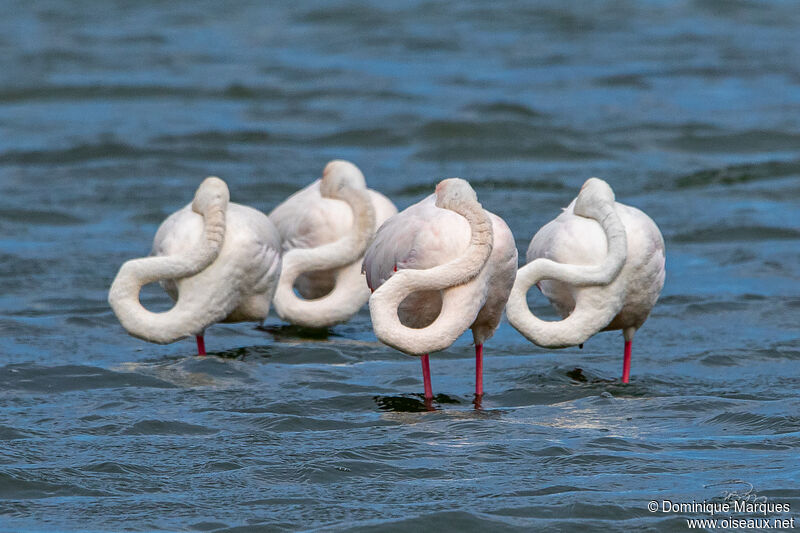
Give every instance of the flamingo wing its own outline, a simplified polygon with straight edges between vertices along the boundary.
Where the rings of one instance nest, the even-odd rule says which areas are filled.
[[[449,210],[439,208],[435,206],[436,195],[431,195],[384,222],[366,252],[363,267],[370,289],[375,290],[390,277],[398,269],[410,268],[415,269],[427,269],[448,262],[465,251],[470,237],[470,229],[466,219]]]
[[[526,261],[529,263],[538,258],[545,258],[560,263],[576,265],[589,265],[601,263],[606,255],[607,239],[601,226],[594,220],[574,214],[574,199],[557,217],[546,224],[532,238],[526,254]],[[553,280],[542,280],[537,284],[541,291],[548,299],[562,317],[568,316],[574,308],[576,296],[575,287],[565,282]]]
[[[269,215],[270,220],[274,223],[281,237],[284,252],[296,248],[312,248],[335,241],[345,235],[352,225],[352,213],[348,205],[342,201],[322,197],[319,190],[320,180],[316,181],[292,195],[274,209]]]
[[[202,236],[203,228],[203,217],[199,214],[194,212],[189,204],[167,217],[159,227],[155,235],[150,256],[159,256],[183,254],[188,252],[196,246]]]
[[[236,262],[242,266],[245,278],[244,292],[248,294],[261,294],[274,289],[280,269],[281,238],[276,228],[269,218],[259,211],[250,207],[232,203],[229,209],[229,216],[231,220],[231,231],[226,236],[226,241],[231,240],[231,245],[236,251],[237,255]]]
[[[190,203],[165,219],[159,227],[154,238],[150,256],[184,256],[199,245],[203,234],[203,217],[193,211]],[[178,289],[175,280],[161,280],[159,284],[175,302],[178,297]]]

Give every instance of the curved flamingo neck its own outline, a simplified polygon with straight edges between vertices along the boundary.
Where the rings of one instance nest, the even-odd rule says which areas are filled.
[[[217,178],[209,178],[202,183],[191,207],[204,218],[202,237],[198,245],[185,254],[134,259],[123,264],[110,288],[108,301],[124,328],[133,336],[156,343],[169,343],[190,335],[199,334],[210,324],[204,315],[212,311],[207,309],[195,309],[181,301],[181,295],[171,310],[161,313],[153,313],[142,306],[139,300],[139,294],[143,286],[156,281],[178,279],[192,276],[204,270],[216,260],[224,243],[226,227],[226,211],[229,200],[227,186]],[[209,189],[216,189],[219,194],[207,195]]]
[[[467,218],[471,232],[470,242],[463,254],[447,263],[428,269],[406,269],[396,272],[373,293],[369,303],[374,332],[382,342],[408,354],[419,355],[444,349],[452,344],[474,321],[485,299],[475,294],[477,288],[468,283],[480,275],[491,253],[493,244],[493,229],[488,215],[477,201],[466,201],[449,209]],[[397,312],[399,305],[411,292],[443,290],[441,311],[436,319],[429,325],[423,328],[409,328],[400,322]]]
[[[605,259],[597,265],[574,265],[558,263],[544,258],[536,259],[519,269],[506,307],[506,311],[509,322],[528,339],[538,345],[546,347],[561,347],[581,344],[596,332],[608,325],[620,310],[624,299],[624,286],[616,282],[627,258],[627,235],[623,224],[617,213],[613,196],[610,201],[603,201],[589,207],[576,201],[575,211],[577,215],[592,218],[600,224],[607,236],[607,251]],[[574,310],[566,319],[559,321],[544,321],[535,316],[528,307],[526,297],[528,290],[541,280],[554,280],[564,282],[583,289],[577,293]]]
[[[345,186],[333,193],[322,197],[345,201],[352,210],[353,222],[351,231],[337,241],[314,248],[295,248],[285,253],[282,260],[282,271],[273,302],[276,311],[281,318],[292,323],[307,327],[325,327],[348,320],[361,307],[368,296],[368,288],[361,277],[359,260],[363,255],[375,232],[375,212],[368,190]],[[299,276],[309,271],[338,269],[334,289],[323,297],[311,300],[302,299],[294,292],[294,284]]]

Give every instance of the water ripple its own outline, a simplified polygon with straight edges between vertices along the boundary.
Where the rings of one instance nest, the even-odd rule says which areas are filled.
[[[35,392],[60,393],[78,390],[89,390],[98,388],[141,387],[164,388],[171,388],[175,386],[159,379],[135,373],[119,373],[95,367],[79,365],[45,366],[32,364],[14,364],[0,367],[0,389]]]

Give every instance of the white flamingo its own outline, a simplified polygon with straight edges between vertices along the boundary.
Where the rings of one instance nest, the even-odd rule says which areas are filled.
[[[421,356],[426,401],[432,399],[428,353],[448,348],[467,328],[471,328],[476,348],[476,397],[483,395],[482,362],[483,343],[492,336],[498,325],[510,290],[513,284],[517,263],[517,250],[510,230],[501,218],[483,209],[474,191],[464,179],[452,178],[439,183],[434,194],[387,220],[379,230],[364,259],[364,269],[369,287],[374,291],[369,302],[374,331],[381,341],[407,354]]]
[[[197,336],[198,353],[205,356],[204,329],[217,322],[261,321],[268,315],[270,304],[281,269],[280,238],[277,231],[266,215],[252,208],[229,202],[229,190],[224,181],[214,176],[205,179],[197,190],[193,202],[170,216],[161,224],[155,236],[151,257],[130,260],[122,265],[109,291],[109,303],[123,326],[131,335],[152,342],[166,344],[191,335]],[[142,286],[158,281],[176,303],[169,311],[156,313],[147,310],[140,304],[139,295]]]
[[[355,165],[346,161],[334,160],[325,166],[322,177],[291,196],[271,212],[269,216],[277,228],[283,240],[283,268],[274,299],[275,310],[283,320],[300,326],[316,328],[328,327],[348,320],[367,302],[370,293],[361,274],[361,263],[366,249],[379,226],[397,211],[391,201],[380,193],[366,188],[364,176]]]
[[[532,239],[527,254],[527,264],[519,269],[506,309],[509,322],[528,339],[539,346],[555,348],[581,344],[598,331],[622,329],[625,341],[622,382],[629,383],[631,349],[634,333],[645,322],[659,295],[665,280],[665,252],[663,238],[656,224],[642,211],[615,201],[614,193],[607,183],[597,178],[591,178],[585,182],[578,196],[558,217],[541,228]],[[535,283],[564,319],[556,322],[543,321],[532,314],[526,303],[526,293]]]

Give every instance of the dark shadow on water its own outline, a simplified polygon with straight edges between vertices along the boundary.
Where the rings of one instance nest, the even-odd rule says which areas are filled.
[[[437,404],[459,404],[459,401],[444,394],[438,394],[431,400],[426,400],[422,394],[416,394],[412,396],[375,396],[373,398],[380,410],[398,412],[424,412],[433,411],[438,409]]]
[[[565,373],[565,375],[575,382],[581,383],[585,383],[589,385],[596,385],[600,384],[625,386],[618,377],[613,379],[589,376],[585,375],[583,369],[579,367],[575,367],[575,368]]]
[[[220,351],[210,352],[205,356],[199,356],[195,355],[195,357],[218,357],[223,359],[242,360],[249,358],[258,357],[269,358],[273,356],[273,348],[270,346],[246,346]]]
[[[572,370],[567,372],[566,371],[566,376],[575,381],[587,383],[588,379],[583,373],[583,369],[577,367]]]
[[[613,395],[615,397],[637,397],[644,396],[652,392],[651,388],[639,383],[632,382],[627,384],[623,383],[620,378],[604,378],[585,374],[583,369],[578,367],[564,373],[572,381],[574,386],[591,390],[596,390]]]
[[[331,328],[310,328],[292,325],[282,325],[278,326],[258,326],[256,329],[267,332],[273,335],[276,340],[289,339],[302,339],[325,340],[331,337],[338,337]]]
[[[198,357],[205,357],[214,356],[225,359],[244,360],[246,356],[250,355],[250,349],[243,347],[239,347],[241,348],[237,348],[216,352],[210,352],[205,356],[195,356]]]

